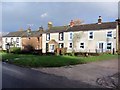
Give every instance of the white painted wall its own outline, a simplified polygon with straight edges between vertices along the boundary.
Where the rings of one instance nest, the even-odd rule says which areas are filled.
[[[103,29],[105,30],[93,30],[94,36],[93,40],[89,40],[88,35],[89,31],[79,31],[73,32],[73,34],[78,33],[80,33],[81,37],[80,39],[76,41],[76,49],[75,47],[76,52],[95,52],[96,49],[98,49],[98,43],[100,42],[104,42],[104,48],[105,52],[107,49],[107,43],[108,41],[113,43],[112,46],[113,44],[112,48],[115,48],[116,51],[116,39],[113,38],[116,37],[116,29],[105,29],[107,30]],[[59,41],[59,33],[50,33],[50,40],[54,39],[56,42],[60,43],[64,43],[64,47],[67,47],[67,51],[68,53],[73,51],[72,50],[72,49],[69,48],[69,43],[73,41],[69,39],[69,35],[70,37],[69,33],[71,32],[64,32],[64,41]],[[44,32],[42,40],[43,40],[42,46],[43,48],[43,53],[47,52],[46,51],[46,43],[50,42],[48,41],[46,41],[46,35]],[[107,40],[107,36],[106,36],[108,31],[112,31],[113,33],[113,37],[108,39]],[[80,42],[84,42],[85,43],[85,47],[84,49],[80,49]]]
[[[18,38],[19,38],[19,43],[17,43],[18,44],[20,45],[18,46],[16,46],[16,44],[15,45],[15,47],[18,47],[22,48],[22,41],[21,37],[7,37],[2,37],[2,46],[3,50],[6,50],[6,44],[11,42],[11,38],[13,38],[13,41],[16,43],[16,40]],[[6,43],[6,38],[7,38],[7,42]]]

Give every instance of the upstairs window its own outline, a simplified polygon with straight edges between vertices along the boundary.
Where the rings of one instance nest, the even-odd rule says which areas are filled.
[[[11,43],[13,43],[13,38],[11,38]]]
[[[69,34],[69,40],[72,40],[73,38],[73,33],[71,31]]]
[[[89,32],[89,40],[92,40],[93,38],[93,32]]]
[[[59,34],[59,39],[60,41],[64,40],[64,33],[62,32],[60,33]]]
[[[69,48],[72,48],[72,43],[69,43]]]
[[[112,38],[112,31],[108,31],[107,34],[107,38]]]
[[[7,37],[5,40],[6,44],[8,41]]]
[[[16,42],[19,43],[19,38],[18,39],[17,37]]]
[[[83,41],[81,44],[80,42],[80,48],[83,49],[85,48]]]
[[[50,33],[48,34],[46,34],[46,40],[49,41],[50,39]]]

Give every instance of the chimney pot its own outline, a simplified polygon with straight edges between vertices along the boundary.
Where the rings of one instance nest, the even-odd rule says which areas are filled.
[[[102,17],[100,16],[99,15],[98,24],[101,24],[102,22]]]
[[[74,22],[75,21],[71,20],[70,25],[70,27],[73,27],[74,26]]]

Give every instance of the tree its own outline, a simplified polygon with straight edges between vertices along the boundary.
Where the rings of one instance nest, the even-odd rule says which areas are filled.
[[[74,19],[74,25],[81,25],[84,21],[80,19]]]
[[[72,55],[74,55],[76,51],[77,43],[78,42],[79,42],[82,37],[84,33],[84,31],[78,33],[74,33],[73,35],[73,37],[72,41],[73,45],[72,50]]]

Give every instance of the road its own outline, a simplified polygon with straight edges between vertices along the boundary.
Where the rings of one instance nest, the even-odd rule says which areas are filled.
[[[33,69],[44,73],[51,74],[58,76],[62,76],[67,78],[71,80],[78,80],[92,85],[96,85],[97,84],[96,82],[97,78],[100,78],[110,76],[116,74],[118,71],[118,59],[114,59],[110,60],[106,60],[93,62],[85,64],[81,64],[62,67],[42,68],[33,68]]]
[[[11,64],[6,63],[2,63],[2,88],[96,88],[97,86],[90,85],[86,83],[84,83],[80,81],[67,79],[66,77],[60,76],[56,76],[52,74],[49,74],[38,71],[28,68],[19,67]]]

